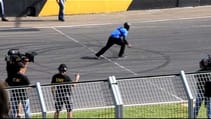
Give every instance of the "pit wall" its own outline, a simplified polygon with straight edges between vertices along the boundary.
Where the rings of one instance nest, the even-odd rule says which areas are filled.
[[[196,6],[207,5],[211,5],[211,0],[66,0],[65,5],[65,13],[66,15],[77,14],[82,14],[103,13],[107,13],[124,11],[133,10],[155,9],[172,8],[177,7]],[[4,0],[6,17],[7,16],[53,16],[58,14],[59,7],[55,0]]]
[[[105,13],[121,11],[125,11],[127,10],[129,5],[131,4],[132,0],[66,0],[65,5],[65,14],[80,14],[97,13]],[[56,0],[47,0],[46,4],[43,8],[39,15],[41,16],[56,15],[58,14],[58,6],[56,2]]]

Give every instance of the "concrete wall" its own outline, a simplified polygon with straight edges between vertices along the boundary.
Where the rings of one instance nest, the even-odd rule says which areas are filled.
[[[205,5],[211,5],[211,0],[66,0],[65,7],[65,14],[80,14],[101,13],[106,13],[123,11],[132,10],[154,9],[160,9],[178,7],[194,6]],[[55,0],[4,0],[6,17],[7,16],[53,16],[58,14],[58,5]]]
[[[132,0],[66,0],[65,7],[65,14],[79,14],[96,13],[114,12],[121,11],[126,11],[129,5],[131,4]],[[47,0],[47,1],[39,15],[41,16],[56,15],[58,14],[58,6],[56,2],[56,0]]]

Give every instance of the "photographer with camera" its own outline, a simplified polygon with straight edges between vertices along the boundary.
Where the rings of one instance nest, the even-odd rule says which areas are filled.
[[[21,54],[18,49],[10,49],[8,52],[8,54],[5,59],[6,63],[7,77],[6,81],[8,85],[8,86],[12,87],[19,86],[29,86],[30,84],[30,82],[28,78],[25,74],[29,62],[34,62],[34,56],[37,54],[33,53],[29,53]],[[28,93],[26,88],[19,88],[11,91],[11,107],[10,118],[15,118],[20,115],[15,114],[19,111],[18,109],[18,105],[21,101],[25,115],[25,118],[29,118],[31,117],[30,110],[30,105]]]
[[[208,54],[205,58],[201,59],[199,63],[200,69],[197,73],[200,73],[196,75],[195,76],[196,80],[197,78],[197,93],[195,105],[194,110],[194,118],[197,118],[199,110],[201,106],[203,101],[204,101],[205,106],[207,109],[207,117],[210,118],[211,118],[211,75],[207,72],[210,72],[211,70],[211,56],[209,55]]]

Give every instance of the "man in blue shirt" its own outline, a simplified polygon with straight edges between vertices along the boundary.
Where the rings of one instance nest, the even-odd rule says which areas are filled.
[[[97,58],[98,58],[106,52],[112,45],[116,44],[121,46],[118,56],[121,57],[123,57],[125,49],[125,45],[129,46],[127,47],[131,47],[131,46],[126,39],[126,37],[127,37],[130,26],[130,24],[126,22],[125,21],[124,25],[117,28],[111,33],[106,45],[97,53],[95,54]]]

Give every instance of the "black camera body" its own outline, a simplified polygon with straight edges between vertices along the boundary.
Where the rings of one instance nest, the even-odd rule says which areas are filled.
[[[20,53],[18,49],[10,49],[7,54],[5,58],[6,64],[6,68],[8,76],[8,77],[11,76],[15,75],[18,71],[19,72],[22,67],[24,67],[25,63],[28,62],[34,62],[34,58],[37,54],[36,52],[32,52]]]
[[[7,56],[5,57],[5,61],[8,62],[12,63],[13,64],[21,62],[25,62],[26,61],[30,62],[34,62],[34,57],[38,54],[36,52],[32,52],[20,53],[18,49],[10,49],[8,52]]]

